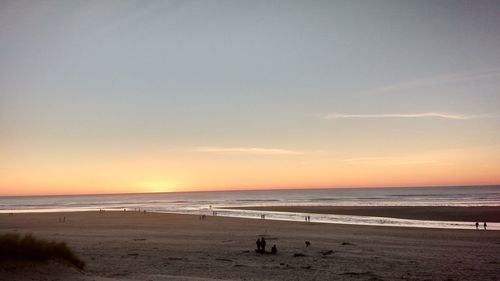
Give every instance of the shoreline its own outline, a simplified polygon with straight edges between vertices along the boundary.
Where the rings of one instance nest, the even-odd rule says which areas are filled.
[[[283,212],[311,214],[339,215],[358,216],[375,217],[401,219],[416,220],[441,221],[462,222],[500,222],[500,206],[476,206],[468,207],[446,206],[244,206],[240,207],[225,207],[219,209],[236,210],[265,211],[276,212]]]
[[[258,220],[285,221],[296,223],[304,222],[305,217],[309,217],[309,223],[314,223],[356,226],[374,226],[396,228],[439,229],[458,230],[475,230],[475,222],[479,222],[479,229],[483,230],[483,222],[488,222],[487,230],[500,231],[500,206],[479,206],[467,207],[445,206],[259,206],[219,207],[215,205],[213,209],[203,209],[192,211],[181,211],[141,210],[140,212],[163,214],[189,215],[211,217],[215,216],[222,217]],[[39,214],[77,213],[82,212],[99,212],[95,209],[65,210],[58,209],[48,210],[26,210],[26,212],[0,212],[0,216],[4,215]],[[125,212],[121,209],[102,209],[106,212]],[[474,221],[466,221],[467,218],[482,218]],[[139,211],[128,209],[127,212],[136,213]]]

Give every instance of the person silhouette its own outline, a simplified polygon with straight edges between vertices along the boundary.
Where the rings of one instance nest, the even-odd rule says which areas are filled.
[[[259,237],[256,242],[257,250],[255,251],[260,252],[261,250],[261,241]]]
[[[485,231],[487,228],[487,224],[485,221],[483,225],[484,229]]]
[[[277,251],[277,248],[275,244],[274,244],[271,249],[271,254],[276,255]]]
[[[262,253],[265,253],[266,243],[266,241],[264,237],[262,237],[261,240],[261,245]]]
[[[478,230],[479,224],[479,222],[477,222],[475,223],[476,229],[477,230]]]

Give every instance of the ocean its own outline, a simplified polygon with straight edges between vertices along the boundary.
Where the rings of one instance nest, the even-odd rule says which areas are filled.
[[[40,212],[83,211],[103,210],[112,211],[138,211],[208,215],[216,214],[220,216],[239,217],[260,219],[261,215],[265,214],[266,219],[277,220],[304,221],[304,214],[266,211],[234,210],[220,209],[224,207],[259,206],[413,206],[500,206],[500,186],[462,186],[458,187],[384,188],[362,188],[316,189],[266,190],[236,191],[186,192],[130,194],[96,195],[38,196],[0,197],[0,213]],[[312,214],[311,221],[325,223],[335,223],[367,225],[470,229],[473,222],[430,221],[360,216]],[[489,223],[489,229],[500,230],[500,223]]]

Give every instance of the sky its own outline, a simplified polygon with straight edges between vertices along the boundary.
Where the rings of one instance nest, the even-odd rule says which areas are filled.
[[[458,185],[500,184],[500,1],[378,1],[91,1],[14,1],[0,0],[0,195],[74,194],[292,188]]]

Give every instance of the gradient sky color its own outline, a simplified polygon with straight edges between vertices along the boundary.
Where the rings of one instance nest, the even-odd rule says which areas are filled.
[[[0,195],[63,194],[280,188],[500,184],[500,1],[119,1],[4,1],[0,2]]]

